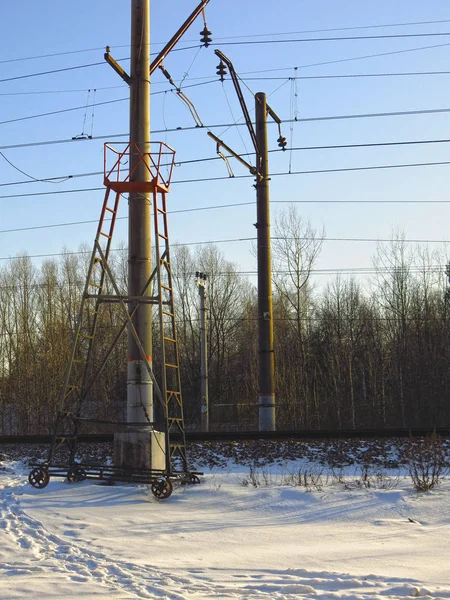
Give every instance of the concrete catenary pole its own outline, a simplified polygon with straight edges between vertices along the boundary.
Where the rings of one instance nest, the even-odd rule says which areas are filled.
[[[201,427],[202,431],[207,432],[209,431],[209,409],[208,386],[207,342],[207,305],[206,282],[207,275],[204,273],[197,272],[197,279],[200,301],[200,347],[201,369]]]
[[[258,390],[259,414],[259,431],[276,431],[275,407],[273,328],[272,279],[270,236],[269,176],[268,164],[267,113],[266,95],[260,92],[255,95],[255,107],[256,137],[259,150],[257,157],[258,172],[256,181],[257,201],[257,257],[258,279],[258,343],[259,365]]]
[[[131,62],[130,85],[130,142],[137,145],[142,153],[150,151],[150,0],[131,0]],[[129,193],[129,247],[128,292],[130,297],[140,296],[151,274],[151,202],[150,195],[145,193]],[[153,396],[152,382],[131,332],[128,337],[127,406],[127,421],[134,422],[154,421]],[[133,320],[136,331],[149,362],[152,360],[152,308],[150,303],[141,303],[136,312]],[[149,181],[152,177],[143,162],[134,170],[139,158],[131,145],[130,168],[130,181]],[[151,295],[149,290],[146,295]]]

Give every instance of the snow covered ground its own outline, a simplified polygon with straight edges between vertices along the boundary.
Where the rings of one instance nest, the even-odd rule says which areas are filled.
[[[338,599],[427,597],[450,599],[450,480],[445,479],[435,491],[419,494],[413,491],[410,478],[393,472],[373,478],[368,488],[355,467],[348,468],[339,481],[323,470],[317,485],[304,486],[294,485],[295,474],[318,472],[319,466],[297,459],[284,464],[267,466],[255,473],[252,484],[248,466],[236,465],[229,459],[224,466],[206,470],[201,485],[178,487],[167,501],[157,501],[145,486],[101,486],[91,480],[73,485],[54,478],[44,490],[33,489],[27,482],[28,467],[17,461],[5,461],[0,472],[0,596],[1,600],[24,598],[124,598],[151,598],[176,600],[333,598]]]

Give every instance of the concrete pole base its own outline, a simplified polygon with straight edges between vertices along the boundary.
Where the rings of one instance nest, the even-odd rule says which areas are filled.
[[[259,396],[259,432],[270,431],[276,431],[275,403],[275,398],[274,394],[269,396]]]
[[[123,433],[117,433],[114,436],[113,461],[115,467],[136,471],[143,470],[166,470],[166,460],[165,433],[150,429],[150,430],[131,431]]]

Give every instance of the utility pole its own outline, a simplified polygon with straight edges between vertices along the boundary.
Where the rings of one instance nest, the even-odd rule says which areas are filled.
[[[130,90],[130,149],[137,147],[144,157],[150,150],[150,0],[131,0],[131,57]],[[130,297],[139,297],[151,275],[151,208],[150,193],[129,193],[129,204],[128,293]],[[147,413],[149,422],[154,422],[153,386],[149,373],[130,330],[128,336],[127,403],[127,420],[131,423],[145,422]],[[152,365],[152,303],[140,302],[133,319],[135,329],[146,355],[148,363]],[[136,152],[130,151],[130,181],[150,181],[151,173],[143,161],[135,168],[140,159]],[[150,296],[150,290],[146,289],[145,296]],[[128,310],[133,311],[134,306],[130,305]]]
[[[196,272],[197,282],[200,300],[200,346],[201,368],[201,428],[203,432],[209,432],[209,409],[208,386],[207,342],[207,309],[206,286],[206,281],[207,277],[206,273]]]
[[[256,127],[255,132],[240,86],[238,77],[230,60],[220,50],[215,50],[215,54],[221,59],[216,72],[223,82],[228,67],[240,103],[245,120],[256,154],[256,167],[252,166],[221,140],[209,131],[208,135],[217,143],[217,152],[225,161],[229,170],[228,160],[221,151],[222,147],[249,170],[256,177],[257,207],[257,221],[255,225],[257,229],[258,300],[258,359],[259,366],[258,385],[259,431],[276,431],[275,406],[274,360],[273,335],[272,278],[270,236],[269,172],[268,163],[267,120],[268,114],[277,123],[279,135],[278,146],[284,151],[287,139],[281,135],[281,120],[266,102],[266,95],[260,92],[255,95]]]
[[[271,249],[270,244],[270,214],[269,191],[268,149],[267,136],[267,112],[266,95],[260,92],[255,95],[256,138],[259,150],[256,157],[259,163],[258,174],[256,178],[257,210],[257,259],[258,281],[258,346],[259,364],[258,387],[259,417],[259,431],[276,431],[275,408],[273,326]]]
[[[152,271],[151,236],[152,195],[154,189],[150,151],[150,76],[155,71],[204,9],[210,0],[202,0],[176,32],[154,60],[150,61],[150,0],[131,0],[131,61],[130,74],[126,73],[119,63],[110,55],[110,48],[106,47],[105,60],[130,87],[130,107],[129,184],[128,297],[128,313],[132,315],[128,330],[127,401],[127,421],[130,425],[130,435],[117,434],[117,438],[129,454],[131,462],[145,467],[148,454],[144,446],[151,445],[154,437],[159,435],[154,429],[155,424],[158,429],[167,427],[167,414],[159,415],[160,411],[155,411],[153,397],[152,346],[152,303],[155,303],[150,283],[160,264]],[[205,20],[202,40],[206,46],[211,41]],[[161,451],[162,445],[157,439],[155,446],[157,452]],[[167,404],[161,409],[167,413]],[[138,458],[143,450],[143,459]]]

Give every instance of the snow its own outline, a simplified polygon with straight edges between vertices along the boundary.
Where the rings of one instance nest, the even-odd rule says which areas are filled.
[[[352,468],[340,480],[320,474],[321,486],[301,487],[286,475],[315,467],[299,460],[255,472],[255,488],[249,477],[249,468],[229,461],[223,468],[206,469],[202,484],[175,488],[173,495],[163,502],[155,499],[146,486],[118,485],[109,488],[91,480],[72,485],[53,477],[46,489],[38,490],[27,484],[28,467],[19,462],[4,462],[0,477],[0,596],[2,600],[25,598],[146,598],[178,600],[229,599],[289,600],[303,598],[328,598],[348,600],[367,598],[450,598],[450,480],[444,479],[438,489],[420,495],[412,489],[410,478],[394,472],[383,476],[376,487],[365,487]]]

